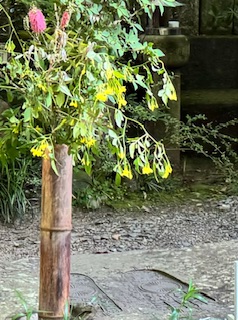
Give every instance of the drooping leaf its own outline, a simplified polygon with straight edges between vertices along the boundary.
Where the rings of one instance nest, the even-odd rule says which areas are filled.
[[[117,109],[116,111],[115,109],[115,120],[118,127],[121,128],[122,122],[124,117],[123,116],[123,112],[122,114],[121,110]]]
[[[62,84],[62,85],[59,86],[59,88],[60,92],[61,92],[70,97],[72,97],[72,95],[68,87],[67,86]]]

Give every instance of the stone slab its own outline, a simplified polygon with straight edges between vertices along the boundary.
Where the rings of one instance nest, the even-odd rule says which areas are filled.
[[[96,255],[88,254],[72,255],[72,272],[82,273],[94,279],[96,282],[119,273],[139,269],[155,269],[164,271],[178,278],[182,281],[189,282],[190,278],[203,291],[209,295],[219,300],[225,307],[228,313],[232,314],[234,310],[233,300],[234,280],[234,263],[238,258],[238,240],[208,244],[184,249],[141,251],[107,254]],[[0,261],[0,319],[2,320],[11,313],[16,313],[21,309],[21,305],[16,297],[14,290],[20,291],[25,299],[30,305],[37,306],[39,261],[38,259],[23,259],[18,261],[8,262]],[[132,316],[127,315],[121,319],[126,320],[128,316],[132,320]],[[111,316],[110,319],[120,320],[120,316],[116,318]],[[214,315],[208,314],[208,319]],[[134,320],[140,320],[137,316]],[[147,320],[145,315],[143,320]]]
[[[123,314],[129,314],[137,312],[144,315],[152,315],[156,318],[161,319],[168,314],[172,308],[179,309],[183,294],[188,291],[188,285],[182,282],[166,273],[156,270],[134,270],[123,273],[118,273],[114,275],[94,282],[90,277],[76,273],[71,274],[71,304],[79,307],[79,312],[83,312],[84,306],[92,305],[91,312],[95,311],[93,319],[101,320],[108,316]],[[192,299],[188,304],[193,310],[192,312],[194,320],[212,314],[224,318],[227,312],[226,307],[222,308],[216,301],[205,295],[202,297],[207,300],[205,303],[197,299]],[[183,317],[189,316],[190,308],[183,308]],[[86,309],[87,313],[90,310]]]

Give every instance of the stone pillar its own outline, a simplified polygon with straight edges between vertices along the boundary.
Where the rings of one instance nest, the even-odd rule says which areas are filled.
[[[181,117],[181,76],[180,71],[176,70],[175,69],[174,74],[172,81],[176,91],[177,96],[177,100],[176,101],[172,100],[169,101],[168,105],[169,109],[169,113],[171,116],[179,121]],[[165,146],[167,151],[167,154],[172,164],[175,168],[179,168],[180,166],[180,147],[178,144],[171,142],[169,145]],[[179,135],[179,132],[176,132],[178,128],[172,128],[171,127],[170,132],[171,135],[175,134]]]
[[[168,113],[173,117],[178,120],[180,120],[180,111],[181,105],[180,101],[181,89],[181,80],[179,68],[186,64],[188,61],[190,53],[190,44],[188,39],[186,36],[179,34],[175,35],[144,35],[143,39],[148,42],[153,42],[155,47],[161,49],[165,54],[163,59],[166,69],[173,71],[174,76],[172,80],[176,90],[177,96],[177,101],[169,101],[168,107],[169,107]],[[180,153],[179,146],[172,142],[166,145],[165,146],[168,151],[167,153],[171,162],[174,167],[179,167],[180,163]],[[149,130],[152,135],[158,140],[163,138],[163,133],[164,128],[160,121],[152,125]],[[155,73],[153,77],[155,85],[154,87],[155,93],[157,93],[160,85],[160,77]],[[171,134],[175,134],[176,128],[171,128]],[[158,104],[162,104],[160,99],[158,96]]]
[[[180,7],[165,9],[169,11],[169,20],[177,20],[180,22],[180,26],[182,30],[182,34],[189,36],[195,36],[199,34],[199,13],[200,9],[199,0],[181,0],[181,3],[185,4],[184,5]]]

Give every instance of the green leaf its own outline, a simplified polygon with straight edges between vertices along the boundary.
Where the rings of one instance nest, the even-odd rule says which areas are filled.
[[[29,122],[31,120],[32,116],[32,109],[33,108],[30,107],[26,108],[23,114],[24,116],[24,122]]]
[[[52,103],[52,97],[50,93],[48,93],[46,97],[45,103],[46,101],[46,107],[49,107],[47,108],[51,107]]]
[[[164,11],[164,6],[160,3],[158,4],[160,11],[161,15],[163,15]]]
[[[114,139],[118,139],[118,136],[115,131],[114,131],[110,129],[108,131],[109,136]]]
[[[80,131],[80,135],[82,136],[86,136],[87,134],[87,124],[85,122],[81,122],[79,123]]]
[[[52,169],[57,176],[59,175],[56,165],[55,159],[51,159],[51,165]]]
[[[78,122],[77,122],[74,127],[73,130],[73,138],[76,139],[77,139],[80,133],[80,126]]]
[[[18,119],[14,116],[12,116],[9,120],[10,123],[19,123],[19,119]]]
[[[125,79],[125,75],[124,77],[123,73],[119,72],[118,70],[114,70],[114,72],[113,72],[115,77],[119,79]]]
[[[115,109],[115,120],[118,127],[121,128],[122,122],[124,117],[122,112],[121,111],[117,109],[116,111]]]
[[[99,63],[103,61],[102,60],[99,54],[96,53],[92,50],[87,53],[87,58],[91,60],[94,60]]]
[[[66,95],[72,97],[72,95],[69,89],[66,85],[60,85],[59,88],[60,91]]]
[[[13,41],[10,40],[9,39],[5,45],[5,48],[8,53],[12,53],[14,51],[15,47],[15,45]]]
[[[119,186],[121,183],[121,175],[118,173],[116,173],[115,182],[116,186]]]
[[[144,76],[137,74],[136,76],[136,80],[137,84],[138,84],[143,88],[147,89],[148,91],[148,88],[144,82]]]
[[[8,90],[7,93],[7,98],[8,102],[12,102],[14,98],[12,91]]]
[[[180,314],[180,310],[178,309],[173,308],[173,310],[170,316],[169,315],[169,320],[179,320]]]
[[[136,23],[135,22],[134,27],[135,27],[139,30],[143,32],[144,30],[140,24]]]
[[[63,92],[59,92],[56,97],[56,102],[59,107],[62,107],[65,101],[65,94]]]
[[[129,153],[131,158],[133,159],[134,158],[134,154],[136,145],[137,144],[134,143],[130,144],[129,149]]]
[[[166,55],[159,49],[154,49],[154,51],[157,55],[159,57],[163,57]]]
[[[196,295],[195,293],[193,297],[196,299],[200,300],[201,302],[208,303],[207,299],[200,294],[198,293],[196,293]]]
[[[140,167],[144,166],[143,165],[140,158],[138,157],[134,160],[133,164],[134,163],[136,171],[140,173]]]

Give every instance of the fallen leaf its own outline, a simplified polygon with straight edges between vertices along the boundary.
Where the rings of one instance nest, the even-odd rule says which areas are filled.
[[[121,236],[120,234],[113,234],[112,237],[113,240],[119,240]]]

